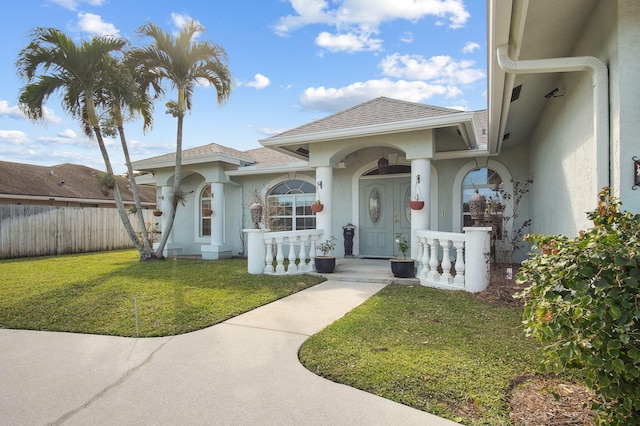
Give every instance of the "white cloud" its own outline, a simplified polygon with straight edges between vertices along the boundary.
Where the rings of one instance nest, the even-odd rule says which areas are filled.
[[[43,110],[43,114],[44,118],[47,122],[55,124],[59,124],[63,122],[62,118],[58,117],[53,110],[46,107],[44,107]]]
[[[5,116],[16,119],[23,119],[28,120],[27,116],[24,113],[19,106],[9,106],[9,102],[5,100],[0,100],[0,117]],[[59,124],[63,121],[60,117],[56,116],[55,112],[47,107],[43,107],[43,114],[44,120],[50,123]]]
[[[378,97],[382,96],[414,102],[420,102],[435,96],[449,96],[451,89],[446,86],[430,84],[423,81],[392,81],[388,79],[380,79],[354,83],[348,86],[340,88],[311,87],[306,89],[300,97],[301,105],[305,110],[335,112]]]
[[[13,144],[18,145],[27,144],[29,141],[27,134],[22,131],[16,130],[0,130],[0,140]]]
[[[174,31],[174,35],[177,35],[189,21],[194,21],[198,25],[203,25],[199,21],[194,19],[188,15],[176,13],[175,12],[171,14],[172,21],[177,30]],[[197,31],[194,35],[194,39],[197,39],[201,33]]]
[[[406,31],[400,39],[400,41],[401,41],[408,44],[413,43],[414,39],[414,36],[412,32]]]
[[[16,104],[16,106],[9,106],[9,102],[5,100],[0,100],[0,116],[5,116],[16,119],[26,119],[25,115]]]
[[[67,129],[58,133],[58,137],[59,136],[62,138],[66,138],[73,139],[77,138],[77,134],[71,129]]]
[[[83,3],[92,6],[101,6],[104,2],[104,0],[52,0],[53,3],[57,4],[62,7],[71,10],[76,10],[79,4]]]
[[[478,43],[472,42],[467,42],[462,51],[464,54],[468,54],[473,52],[481,47]]]
[[[477,68],[473,68],[476,62],[467,60],[457,61],[449,56],[435,56],[427,59],[419,55],[407,55],[393,54],[384,58],[379,66],[383,69],[383,74],[390,77],[403,78],[414,80],[427,80],[439,84],[455,85],[458,84],[469,84],[481,79],[485,76],[483,71]]]
[[[403,19],[415,22],[427,16],[448,20],[450,28],[458,28],[464,26],[470,17],[469,12],[465,8],[463,0],[333,0],[331,4],[338,4],[332,10],[326,0],[289,0],[295,13],[282,17],[274,27],[275,32],[280,35],[287,35],[293,31],[310,24],[326,24],[341,29],[355,27],[374,29],[382,23],[399,19]]]
[[[119,32],[114,25],[103,21],[100,15],[89,13],[78,13],[78,24],[81,31],[100,36],[106,36],[110,35],[114,36],[118,36]]]
[[[259,131],[262,135],[268,136],[272,136],[278,134],[279,134],[289,129],[284,128],[278,129],[270,128],[260,128]]]
[[[332,52],[340,52],[342,51],[352,53],[363,51],[376,51],[382,49],[382,39],[371,39],[371,33],[360,32],[359,34],[355,33],[350,33],[333,35],[327,32],[321,32],[315,40],[317,45]]]
[[[269,86],[271,82],[269,78],[259,73],[254,75],[254,80],[245,84],[248,87],[256,88],[256,89],[260,90],[265,88]]]

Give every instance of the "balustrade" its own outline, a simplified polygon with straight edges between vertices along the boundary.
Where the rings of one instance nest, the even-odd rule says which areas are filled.
[[[265,247],[264,274],[301,274],[309,272],[315,272],[316,243],[322,238],[324,231],[314,229],[312,230],[272,232],[266,232],[263,234]],[[284,262],[286,257],[287,263]]]

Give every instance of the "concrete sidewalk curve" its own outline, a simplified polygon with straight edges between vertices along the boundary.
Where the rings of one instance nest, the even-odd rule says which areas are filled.
[[[455,423],[355,389],[328,381],[309,372],[298,362],[297,351],[305,340],[345,314],[382,288],[383,284],[328,281],[206,329],[174,337],[137,339],[105,336],[0,329],[0,425],[255,425],[451,425]]]

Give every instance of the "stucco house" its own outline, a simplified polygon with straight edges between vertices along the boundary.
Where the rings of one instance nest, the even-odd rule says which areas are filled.
[[[531,191],[519,207],[519,221],[532,219],[531,232],[575,234],[589,225],[585,213],[594,208],[598,191],[610,185],[627,210],[640,212],[640,191],[634,191],[634,156],[640,155],[640,145],[633,136],[637,134],[640,86],[633,80],[640,70],[640,6],[631,0],[488,0],[488,111],[467,112],[381,97],[260,141],[264,148],[243,152],[213,144],[184,151],[182,187],[191,194],[184,208],[179,209],[166,254],[201,254],[203,258],[216,259],[241,254],[249,255],[249,270],[268,273],[306,272],[306,262],[293,272],[284,268],[283,259],[314,260],[314,243],[335,235],[341,241],[345,225],[356,228],[350,253],[357,257],[389,257],[398,255],[393,236],[398,232],[411,237],[411,256],[418,261],[417,275],[423,284],[477,291],[487,284],[486,269],[490,227],[473,227],[467,202],[476,190],[490,197],[497,184],[507,193],[513,193],[513,183],[534,179]],[[167,206],[173,178],[173,154],[137,161],[134,169],[153,173],[157,186],[158,206]],[[261,199],[267,217],[261,230],[253,230],[249,206]],[[504,228],[494,243],[497,257],[505,248],[509,229]],[[418,199],[426,202],[421,210],[410,210],[408,201]],[[319,200],[324,206],[321,212],[313,213],[310,206]],[[334,254],[344,256],[345,248],[339,243]],[[456,273],[448,274],[454,258]],[[278,266],[273,270],[270,260],[276,258]]]

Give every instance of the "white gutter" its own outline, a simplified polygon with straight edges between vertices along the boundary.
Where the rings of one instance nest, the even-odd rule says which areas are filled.
[[[561,72],[589,71],[592,75],[594,104],[594,135],[596,147],[597,181],[598,188],[610,185],[609,162],[609,104],[608,67],[598,58],[589,56],[515,61],[509,57],[509,45],[502,45],[497,48],[497,58],[500,68],[507,73],[514,74],[554,73]]]

